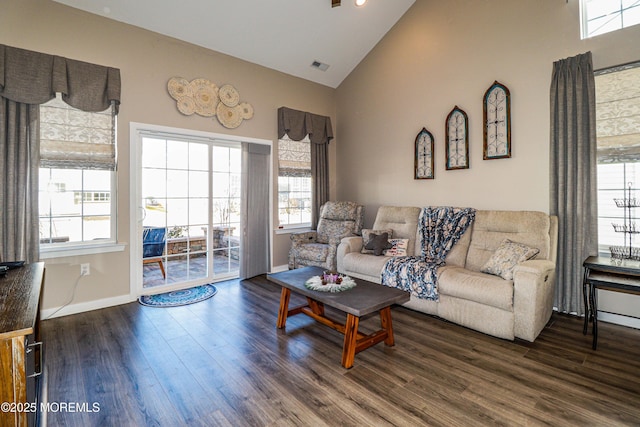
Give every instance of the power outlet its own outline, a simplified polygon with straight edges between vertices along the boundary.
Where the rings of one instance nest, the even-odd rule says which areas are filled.
[[[80,265],[80,272],[81,276],[85,276],[90,275],[90,265],[89,263],[85,263]]]

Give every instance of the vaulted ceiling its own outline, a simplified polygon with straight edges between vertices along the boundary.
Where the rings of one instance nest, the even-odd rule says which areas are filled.
[[[334,88],[338,86],[413,4],[416,0],[370,0],[363,6],[357,7],[354,0],[342,0],[341,7],[331,7],[331,0],[53,0],[66,5],[182,40],[295,76]],[[314,62],[329,65],[325,72],[313,66]]]

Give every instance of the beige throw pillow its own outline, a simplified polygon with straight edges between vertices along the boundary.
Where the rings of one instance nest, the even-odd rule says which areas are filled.
[[[513,271],[516,265],[534,257],[539,253],[539,249],[530,247],[526,245],[505,239],[481,269],[482,272],[499,276],[506,280],[513,280]]]

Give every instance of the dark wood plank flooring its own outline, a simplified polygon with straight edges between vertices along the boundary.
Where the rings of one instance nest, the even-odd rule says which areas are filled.
[[[399,306],[392,309],[396,345],[388,348],[382,343],[356,355],[354,368],[347,370],[340,366],[342,338],[340,334],[301,315],[288,319],[286,332],[275,329],[280,288],[260,277],[249,280],[217,283],[218,295],[201,303],[175,308],[148,308],[135,303],[44,321],[42,329],[46,350],[48,402],[85,403],[95,411],[50,411],[46,416],[49,426],[332,426],[419,426],[515,425],[592,426],[640,425],[640,330],[600,323],[598,351],[591,351],[591,337],[582,335],[582,319],[555,314],[535,343],[500,340]],[[369,316],[359,323],[366,332],[378,329],[378,316]],[[344,322],[337,312],[326,311]],[[302,301],[293,295],[292,304]]]

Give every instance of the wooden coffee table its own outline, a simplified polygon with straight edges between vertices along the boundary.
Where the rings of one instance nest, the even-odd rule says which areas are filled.
[[[396,304],[401,304],[409,300],[409,293],[401,290],[354,278],[357,286],[349,290],[335,293],[309,290],[305,286],[305,282],[313,276],[320,276],[325,269],[318,267],[305,267],[303,268],[267,275],[267,279],[283,287],[282,289],[277,324],[278,329],[285,328],[287,317],[302,313],[311,317],[317,321],[338,331],[344,335],[344,340],[342,356],[342,367],[351,368],[354,362],[355,354],[368,348],[382,341],[389,346],[394,346],[394,340],[391,315],[391,305]],[[380,315],[381,329],[371,334],[366,335],[358,332],[359,321],[361,317],[379,310]],[[325,316],[324,306],[331,307],[346,313],[347,317],[344,325]],[[304,295],[308,304],[289,309],[289,303],[291,292]]]

